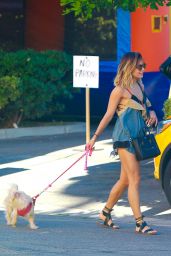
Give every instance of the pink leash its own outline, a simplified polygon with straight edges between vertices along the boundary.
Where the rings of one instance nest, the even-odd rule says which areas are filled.
[[[84,170],[87,171],[88,171],[87,166],[88,156],[91,156],[92,154],[92,149],[88,149],[90,150],[86,150],[85,153],[85,161]]]
[[[91,156],[92,154],[92,149],[86,149],[86,150],[83,155],[82,155],[70,166],[63,172],[52,182],[44,189],[38,194],[32,198],[33,200],[34,205],[36,200],[43,192],[45,192],[48,188],[52,187],[53,183],[54,183],[62,176],[70,169],[85,156],[85,161],[84,170],[87,170],[87,162],[88,156]]]

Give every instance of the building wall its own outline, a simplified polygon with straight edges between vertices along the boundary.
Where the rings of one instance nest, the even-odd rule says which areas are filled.
[[[169,55],[169,7],[160,7],[159,10],[152,10],[149,8],[146,10],[138,8],[135,12],[131,14],[131,51],[137,51],[141,52],[147,64],[147,68],[146,71],[159,71],[159,66]],[[153,24],[154,16],[160,17],[161,24],[160,29],[155,30]],[[168,18],[168,21],[164,20]]]
[[[36,50],[44,50],[48,49],[63,50],[64,34],[64,18],[62,14],[62,10],[57,0],[26,0],[26,15],[25,44],[26,48],[32,48]]]

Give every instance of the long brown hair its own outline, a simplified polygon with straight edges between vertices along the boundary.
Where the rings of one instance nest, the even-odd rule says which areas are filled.
[[[143,59],[141,54],[138,52],[127,52],[122,58],[118,67],[117,74],[114,80],[114,84],[117,86],[128,87],[132,84],[133,84],[134,80],[132,74],[135,69],[138,62]]]

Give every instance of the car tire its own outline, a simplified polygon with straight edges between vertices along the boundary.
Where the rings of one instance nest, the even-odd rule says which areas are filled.
[[[171,206],[171,160],[169,160],[168,164],[167,164],[163,179],[163,188],[167,199]]]

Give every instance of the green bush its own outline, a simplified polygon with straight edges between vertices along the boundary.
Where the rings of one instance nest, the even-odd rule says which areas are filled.
[[[1,104],[0,117],[1,115],[0,124],[1,127],[11,127],[13,122],[16,122],[17,116],[21,118],[22,113],[22,119],[34,120],[53,113],[54,112],[60,112],[64,110],[63,98],[72,98],[73,89],[72,84],[72,57],[66,53],[53,50],[43,51],[45,52],[39,52],[32,50],[23,50],[15,52],[0,52],[0,98]]]
[[[15,101],[19,95],[18,84],[19,86],[19,78],[18,78],[14,76],[2,76],[4,77],[0,77],[0,109],[4,108],[7,105],[11,103],[9,102]]]
[[[163,107],[164,114],[164,118],[167,119],[170,115],[171,117],[171,98],[167,99],[164,103],[164,109]]]

